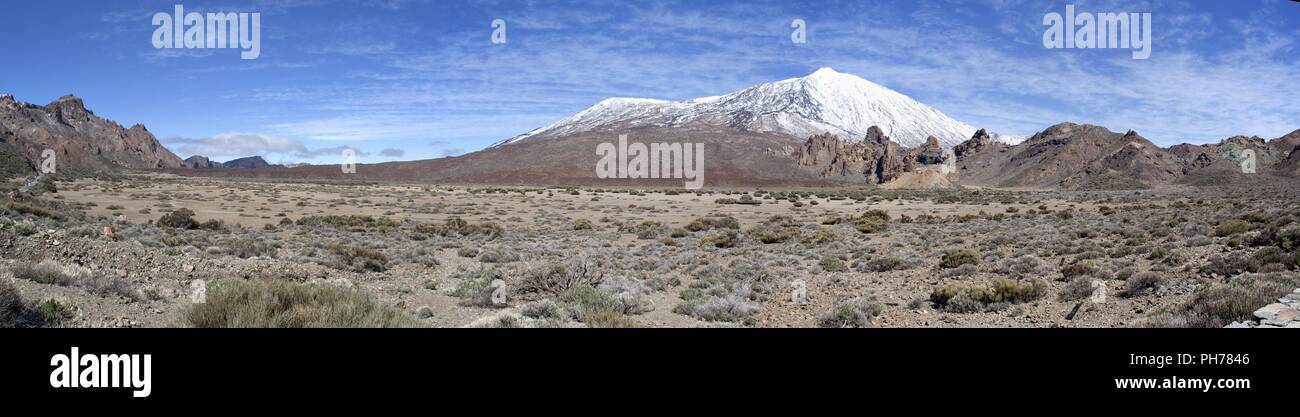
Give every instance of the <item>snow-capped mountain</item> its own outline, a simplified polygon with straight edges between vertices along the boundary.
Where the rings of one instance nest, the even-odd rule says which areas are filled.
[[[852,140],[862,139],[871,126],[878,126],[893,140],[906,147],[914,147],[925,143],[928,136],[935,136],[944,147],[951,147],[971,137],[977,129],[947,116],[935,109],[894,91],[851,74],[840,73],[830,68],[822,68],[807,76],[756,85],[730,94],[681,101],[629,98],[610,98],[556,123],[496,143],[492,147],[598,129],[623,129],[641,127],[682,127],[700,123],[717,126],[726,126],[743,131],[785,133],[800,139],[827,132]],[[994,140],[1015,144],[1024,138],[992,135]]]

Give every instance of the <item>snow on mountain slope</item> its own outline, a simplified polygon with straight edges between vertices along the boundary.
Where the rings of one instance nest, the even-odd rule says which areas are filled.
[[[731,94],[680,101],[627,98],[611,98],[551,125],[496,143],[493,147],[534,139],[559,136],[601,128],[680,127],[698,123],[716,126],[727,126],[743,131],[784,133],[800,138],[828,132],[852,140],[862,139],[870,126],[878,126],[895,141],[906,147],[922,145],[928,136],[934,135],[944,147],[950,147],[970,138],[976,129],[897,92],[850,74],[839,73],[829,68],[822,68],[805,77],[760,84]],[[995,140],[1013,144],[1023,140],[1017,137],[993,135]]]

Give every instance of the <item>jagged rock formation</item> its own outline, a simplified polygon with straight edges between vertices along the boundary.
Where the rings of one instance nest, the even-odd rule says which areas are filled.
[[[799,166],[812,171],[823,177],[835,177],[860,178],[871,184],[885,183],[898,177],[903,173],[914,170],[916,153],[904,150],[887,136],[877,126],[870,127],[862,141],[847,141],[828,133],[812,136],[806,142],[798,151],[796,158]]]
[[[207,169],[222,168],[223,166],[221,163],[215,162],[206,157],[198,155],[194,155],[184,160],[185,166],[186,168],[195,169]]]
[[[946,158],[944,151],[937,138],[930,136],[924,144],[915,150],[915,158],[908,158],[915,161],[918,164],[922,164],[933,165],[942,164]]]
[[[182,168],[184,164],[182,160],[163,146],[145,127],[138,124],[126,129],[115,122],[99,117],[85,107],[82,99],[69,95],[43,106],[21,102],[6,94],[0,96],[0,131],[5,140],[0,145],[7,148],[0,153],[21,156],[28,172],[34,171],[40,164],[42,152],[46,149],[54,150],[59,173],[88,173],[119,168]]]

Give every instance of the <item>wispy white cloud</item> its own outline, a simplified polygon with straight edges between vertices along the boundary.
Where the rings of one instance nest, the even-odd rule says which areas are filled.
[[[257,155],[264,156],[277,156],[281,158],[312,159],[331,156],[342,156],[344,150],[351,150],[358,156],[369,156],[370,154],[350,146],[339,146],[310,149],[301,141],[256,133],[232,133],[219,134],[203,138],[166,137],[160,141],[185,155],[200,155],[218,159],[244,157]]]

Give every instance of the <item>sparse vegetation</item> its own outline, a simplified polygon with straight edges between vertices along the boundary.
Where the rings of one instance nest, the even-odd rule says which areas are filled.
[[[1038,279],[1031,279],[1023,281],[1017,281],[1000,277],[987,284],[974,284],[952,283],[943,285],[935,289],[930,296],[930,300],[936,307],[947,311],[959,313],[973,313],[986,311],[1003,307],[1007,304],[1023,303],[1033,301],[1043,297],[1046,293],[1047,287],[1046,283]]]
[[[964,265],[977,265],[979,262],[979,255],[974,250],[968,249],[951,249],[945,251],[941,259],[939,266],[943,269],[947,269],[960,267]]]
[[[224,279],[209,283],[206,303],[189,305],[182,314],[179,325],[187,327],[214,328],[296,328],[317,327],[334,328],[357,327],[423,327],[420,323],[399,309],[379,304],[360,290],[339,287],[331,284],[310,284],[275,281]]]

